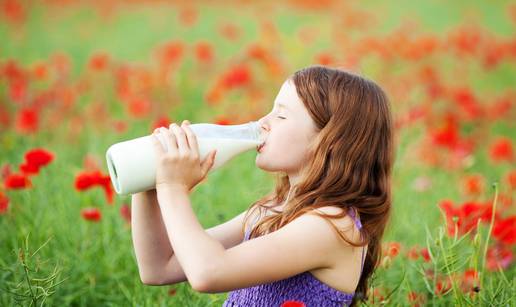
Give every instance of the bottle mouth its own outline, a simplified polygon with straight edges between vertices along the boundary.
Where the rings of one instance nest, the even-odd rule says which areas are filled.
[[[254,140],[262,142],[260,144],[264,143],[266,141],[262,139],[261,140],[260,127],[260,126],[258,122],[256,121],[251,121],[250,124],[250,128],[251,132],[250,135]]]

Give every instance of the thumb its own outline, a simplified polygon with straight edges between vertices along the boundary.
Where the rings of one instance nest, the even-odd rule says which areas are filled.
[[[212,151],[210,155],[207,156],[201,164],[201,168],[202,172],[204,175],[205,176],[209,170],[210,170],[214,163],[216,152],[217,151],[216,149]]]

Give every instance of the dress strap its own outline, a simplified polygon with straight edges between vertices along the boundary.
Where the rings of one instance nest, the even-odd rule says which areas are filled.
[[[352,217],[358,229],[361,230],[362,226],[361,222],[356,213],[356,208],[352,207],[351,206],[348,210],[349,215]]]
[[[360,230],[362,229],[362,225],[360,220],[356,212],[356,208],[352,207],[350,207],[348,211],[350,216],[352,217],[358,229]],[[363,268],[365,257],[365,246],[363,246],[362,251],[361,269],[360,274],[361,275]]]

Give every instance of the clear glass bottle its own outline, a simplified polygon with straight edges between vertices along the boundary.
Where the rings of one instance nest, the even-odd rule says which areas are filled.
[[[152,134],[130,140],[117,143],[110,146],[106,153],[106,158],[109,172],[115,191],[119,194],[133,194],[155,188],[156,166],[156,154],[152,142]],[[204,160],[208,153],[216,148],[217,152],[213,166],[210,171],[215,170],[239,154],[255,148],[263,142],[260,138],[260,127],[258,121],[252,121],[244,124],[234,125],[221,125],[208,123],[190,124],[190,129],[195,133],[199,147],[200,161]],[[165,150],[167,150],[166,142],[158,136]]]

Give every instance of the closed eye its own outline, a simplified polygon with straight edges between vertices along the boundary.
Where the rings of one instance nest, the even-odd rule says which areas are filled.
[[[278,118],[285,119],[287,118],[279,116],[278,117]]]

